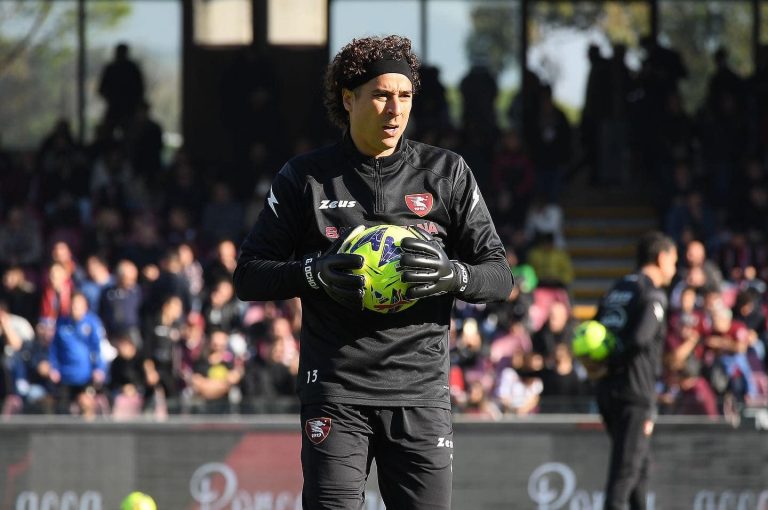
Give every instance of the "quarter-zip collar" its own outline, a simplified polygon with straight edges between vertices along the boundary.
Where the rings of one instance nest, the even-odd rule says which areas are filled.
[[[407,143],[404,136],[400,138],[394,152],[390,155],[377,158],[363,154],[356,147],[348,131],[346,131],[341,143],[344,155],[350,162],[352,166],[367,174],[373,174],[377,168],[382,174],[386,174],[398,169],[407,149]]]

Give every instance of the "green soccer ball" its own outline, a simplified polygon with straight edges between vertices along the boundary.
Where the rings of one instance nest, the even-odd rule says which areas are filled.
[[[601,361],[607,358],[614,349],[616,344],[614,335],[602,324],[595,320],[587,320],[578,325],[575,329],[572,345],[574,355],[578,357],[587,357],[595,361]]]
[[[136,491],[129,494],[121,503],[120,510],[157,510],[156,504],[152,497],[141,492]]]
[[[415,304],[416,300],[406,299],[405,295],[408,285],[401,281],[401,274],[398,267],[402,252],[399,244],[404,237],[417,237],[406,228],[393,225],[380,225],[365,229],[346,242],[344,252],[361,255],[365,262],[361,269],[352,270],[353,274],[361,274],[365,280],[365,290],[363,304],[365,309],[381,313],[394,313],[402,311]]]

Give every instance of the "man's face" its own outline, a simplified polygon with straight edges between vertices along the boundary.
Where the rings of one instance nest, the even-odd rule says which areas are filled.
[[[365,155],[376,157],[385,156],[392,154],[407,125],[412,105],[413,89],[411,81],[404,75],[397,73],[387,73],[374,78],[357,88],[355,92],[343,89],[343,101],[350,118],[350,132],[357,149]]]
[[[676,248],[673,248],[669,250],[660,252],[658,261],[663,280],[663,285],[669,285],[671,282],[676,272],[678,256]]]
[[[88,305],[87,301],[84,296],[80,295],[76,295],[73,299],[71,305],[71,316],[75,321],[79,321],[83,319],[88,310]]]

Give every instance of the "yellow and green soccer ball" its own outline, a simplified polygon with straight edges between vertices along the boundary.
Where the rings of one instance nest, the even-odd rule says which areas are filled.
[[[367,228],[346,241],[342,252],[361,255],[365,262],[361,269],[352,270],[353,274],[361,274],[365,280],[365,288],[363,303],[365,309],[381,313],[395,313],[406,309],[415,304],[416,300],[406,299],[406,291],[409,286],[401,281],[401,273],[398,268],[402,252],[400,245],[401,240],[407,237],[417,237],[412,232],[403,227],[392,225],[381,225]]]
[[[136,491],[129,494],[121,503],[120,510],[157,510],[156,504],[152,497],[141,492]]]
[[[594,361],[603,361],[609,356],[616,346],[615,336],[601,323],[595,320],[587,320],[578,325],[575,329],[572,344],[573,354],[578,357],[587,358]]]

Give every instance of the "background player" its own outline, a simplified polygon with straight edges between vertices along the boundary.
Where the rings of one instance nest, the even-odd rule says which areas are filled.
[[[601,300],[596,318],[615,334],[618,345],[606,364],[607,373],[597,382],[597,398],[600,413],[611,441],[611,452],[604,506],[606,510],[624,509],[627,502],[633,510],[646,508],[646,500],[650,445],[656,394],[655,384],[660,371],[661,357],[666,331],[667,297],[662,287],[669,285],[676,271],[677,257],[676,245],[672,239],[658,232],[651,232],[642,237],[637,246],[637,271],[619,280]]]

